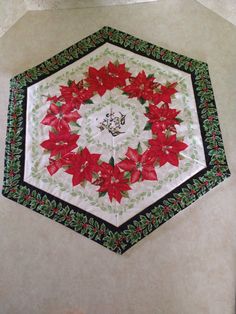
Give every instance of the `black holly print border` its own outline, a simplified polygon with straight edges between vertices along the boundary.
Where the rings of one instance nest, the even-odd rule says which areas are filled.
[[[224,150],[214,97],[207,64],[187,57],[157,46],[115,29],[106,26],[96,32],[35,67],[20,74],[11,79],[6,142],[5,167],[2,195],[60,223],[108,248],[117,253],[121,254],[179,212],[191,204],[230,175]],[[207,167],[166,195],[161,199],[130,219],[119,227],[113,225],[55,197],[23,181],[24,174],[26,110],[27,100],[27,87],[43,79],[69,65],[107,42],[162,63],[191,74],[203,141]]]

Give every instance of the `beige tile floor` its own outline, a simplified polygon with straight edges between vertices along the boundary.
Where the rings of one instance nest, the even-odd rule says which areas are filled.
[[[105,25],[109,25],[174,51],[208,62],[213,86],[227,155],[232,176],[180,214],[179,214],[132,248],[124,256],[118,256],[106,249],[66,228],[11,201],[0,197],[0,314],[182,314],[235,314],[236,234],[236,200],[235,196],[236,178],[236,129],[235,125],[236,113],[235,105],[236,101],[236,27],[196,2],[191,0],[161,0],[156,3],[127,6],[92,8],[80,10],[68,10],[29,12],[12,27],[0,40],[0,96],[1,110],[0,121],[1,125],[0,142],[0,177],[3,173],[3,154],[8,97],[9,77],[35,65],[93,32]]]
[[[101,6],[110,5],[124,4],[156,2],[161,0],[65,0],[0,0],[0,37],[4,35],[10,27],[28,11],[37,10],[64,9],[80,8]],[[223,17],[227,20],[236,25],[236,0],[194,0],[197,1],[209,9]]]

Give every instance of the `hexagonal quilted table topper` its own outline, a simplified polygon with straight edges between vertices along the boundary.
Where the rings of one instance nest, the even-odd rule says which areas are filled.
[[[6,148],[5,173],[3,195],[74,230],[118,253],[123,252],[226,178],[230,174],[227,166],[207,64],[164,49],[109,27],[105,27],[41,64],[14,77],[11,81],[10,99]]]

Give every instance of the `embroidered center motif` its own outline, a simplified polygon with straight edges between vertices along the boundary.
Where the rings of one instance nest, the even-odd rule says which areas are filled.
[[[121,130],[123,125],[125,125],[126,119],[126,114],[122,114],[120,111],[118,116],[113,112],[112,108],[109,113],[107,113],[105,118],[103,120],[98,126],[98,127],[100,130],[101,131],[107,130],[113,137],[115,137],[125,132]]]

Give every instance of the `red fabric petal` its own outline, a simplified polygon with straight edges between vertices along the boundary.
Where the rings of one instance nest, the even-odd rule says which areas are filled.
[[[140,158],[139,154],[138,154],[137,150],[133,149],[129,147],[126,153],[126,156],[130,159],[136,162],[138,162]]]
[[[176,142],[176,135],[171,135],[173,136],[167,137],[169,138],[165,137],[167,139],[164,139],[164,142],[168,145],[174,145]]]
[[[126,183],[116,183],[113,185],[117,187],[115,188],[117,188],[121,191],[126,191],[131,190],[130,186]]]
[[[142,171],[142,180],[157,180],[157,175],[155,170],[152,166],[152,168],[144,167]]]
[[[112,203],[112,199],[114,198],[115,199],[120,203],[122,196],[119,190],[117,190],[113,187],[111,187],[108,191],[109,198]]]
[[[99,159],[101,156],[101,154],[91,154],[90,159],[91,157],[91,161],[94,163],[97,163]]]
[[[63,119],[68,122],[74,121],[75,122],[81,117],[77,111],[74,111],[63,115]]]
[[[60,107],[53,103],[51,103],[50,107],[50,111],[55,115],[59,113],[60,111]]]
[[[93,171],[91,170],[94,168],[87,166],[84,170],[83,172],[84,174],[85,179],[90,182],[92,182],[92,175]]]
[[[82,173],[78,172],[74,174],[72,178],[72,182],[73,186],[75,186],[81,183],[84,179],[84,177]]]
[[[108,182],[103,182],[99,189],[98,188],[98,192],[107,192],[110,185]]]
[[[70,129],[68,123],[63,119],[59,120],[58,119],[56,125],[55,123],[55,128],[58,130],[69,131]]]
[[[40,144],[40,145],[47,150],[52,150],[50,149],[54,148],[55,144],[52,142],[50,141],[52,140],[46,140],[44,141]]]
[[[176,141],[173,146],[173,151],[177,152],[177,153],[181,151],[186,149],[188,146],[186,143],[180,141]]]
[[[120,191],[116,189],[114,189],[113,192],[113,197],[120,203],[121,202],[122,196]]]
[[[135,162],[131,160],[127,159],[126,159],[122,161],[117,164],[119,168],[120,168],[126,171],[132,171],[136,166]]]
[[[146,150],[141,156],[140,161],[141,163],[146,164],[150,164],[152,165],[156,160],[156,158],[152,155],[154,154],[151,154],[150,150]]]
[[[155,93],[152,97],[152,99],[155,105],[159,104],[162,100],[162,97],[160,93]]]
[[[101,96],[103,96],[104,95],[106,91],[106,87],[104,86],[99,86],[97,89],[98,94]]]
[[[47,114],[41,122],[42,124],[46,125],[50,125],[56,120],[58,119],[53,115],[51,114]]]
[[[179,161],[177,155],[174,153],[170,152],[168,155],[168,162],[177,167],[179,165]]]
[[[51,176],[57,172],[62,166],[62,164],[61,160],[52,160],[51,162],[50,160],[50,164],[47,167],[47,169],[48,171]]]
[[[62,146],[57,149],[57,153],[58,153],[62,154],[60,155],[63,156],[71,151],[77,147],[77,144],[71,143],[73,144],[67,145],[60,145]],[[60,146],[59,144],[58,146]]]
[[[158,152],[158,158],[160,167],[166,164],[168,160],[167,157],[167,155],[162,152]]]
[[[88,72],[90,77],[96,77],[97,76],[97,72],[98,72],[96,68],[92,67],[89,67],[89,68]]]
[[[134,170],[131,174],[131,183],[134,183],[138,181],[140,177],[141,173],[139,170]]]

